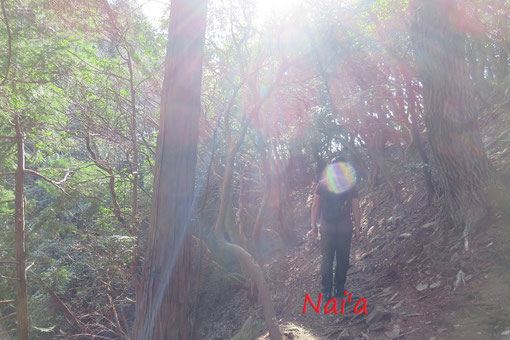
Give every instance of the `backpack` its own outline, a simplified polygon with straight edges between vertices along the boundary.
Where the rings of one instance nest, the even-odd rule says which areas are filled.
[[[351,212],[351,208],[352,190],[340,193],[335,193],[325,189],[321,193],[321,215],[324,220],[329,223],[336,223],[340,221],[349,216]]]

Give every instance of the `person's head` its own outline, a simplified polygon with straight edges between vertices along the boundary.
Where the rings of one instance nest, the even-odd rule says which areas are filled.
[[[345,192],[351,189],[356,183],[356,172],[354,168],[346,156],[342,154],[335,157],[330,160],[330,164],[326,166],[323,172],[322,171],[321,179],[325,181],[329,191],[336,193],[340,193]]]

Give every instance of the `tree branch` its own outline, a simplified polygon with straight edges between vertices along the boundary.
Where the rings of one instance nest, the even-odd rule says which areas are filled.
[[[63,179],[57,182],[33,170],[27,169],[24,170],[25,173],[33,175],[42,179],[48,182],[57,188],[61,191],[66,195],[70,197],[70,195],[59,185],[62,183],[66,181],[69,175],[69,169]]]
[[[0,321],[2,321],[11,317],[12,317],[16,316],[16,312],[13,312],[13,313],[0,317]]]
[[[13,303],[16,301],[13,299],[11,300],[4,300],[0,301],[0,305],[3,304],[8,304]]]

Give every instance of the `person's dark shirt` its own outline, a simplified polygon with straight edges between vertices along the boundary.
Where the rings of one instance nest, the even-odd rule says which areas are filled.
[[[347,199],[350,206],[350,213],[343,216],[335,223],[331,223],[324,220],[321,213],[323,207],[319,207],[320,221],[320,227],[321,233],[348,232],[353,231],[353,224],[351,216],[352,210],[352,200],[358,198],[358,193],[355,186],[348,190],[349,196],[345,199]],[[315,194],[321,196],[321,203],[325,196],[320,194],[329,189],[328,188],[327,183],[325,179],[321,179],[317,185],[315,190]]]

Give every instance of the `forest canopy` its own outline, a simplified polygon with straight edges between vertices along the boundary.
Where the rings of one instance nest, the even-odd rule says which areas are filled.
[[[30,339],[216,339],[234,337],[233,330],[248,329],[248,320],[208,335],[204,329],[211,321],[200,306],[220,304],[228,290],[245,292],[231,304],[249,304],[251,316],[257,313],[262,328],[272,340],[284,337],[282,308],[278,307],[268,264],[279,255],[303,248],[302,238],[309,227],[308,198],[331,158],[341,155],[352,163],[362,202],[362,243],[375,238],[367,231],[378,222],[369,219],[379,203],[369,194],[384,189],[393,205],[411,201],[412,194],[423,194],[423,216],[441,216],[443,236],[461,244],[464,252],[477,252],[476,234],[488,226],[487,218],[494,211],[508,211],[508,103],[510,84],[508,69],[510,3],[505,0],[281,0],[138,0],[1,0],[0,45],[0,338]]]

